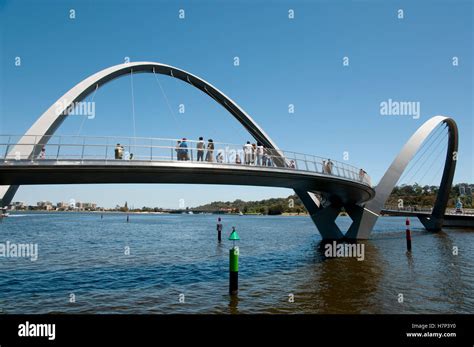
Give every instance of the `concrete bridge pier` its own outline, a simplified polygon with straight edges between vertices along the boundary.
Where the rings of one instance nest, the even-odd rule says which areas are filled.
[[[327,206],[323,206],[314,193],[298,190],[294,190],[302,201],[323,239],[328,240],[349,240],[368,239],[371,231],[379,215],[373,213],[369,213],[363,207],[353,203],[347,203],[345,204],[334,201]],[[335,222],[340,213],[344,209],[352,220],[352,223],[345,234],[340,229]]]
[[[364,212],[364,208],[360,206],[356,205],[349,205],[345,206],[345,210],[353,221],[345,236],[345,238],[353,240],[356,239],[363,239],[368,238],[368,234],[366,238],[365,235],[359,235],[360,231],[366,228],[361,228],[362,218]]]
[[[436,232],[441,230],[444,223],[444,216],[440,218],[437,217],[433,215],[429,215],[425,216],[417,215],[418,218],[425,228],[427,230]]]
[[[342,207],[341,205],[336,203],[323,207],[320,201],[313,193],[296,189],[295,192],[301,200],[319,231],[323,239],[328,240],[340,240],[344,238],[344,235],[335,222],[336,219],[341,211]]]

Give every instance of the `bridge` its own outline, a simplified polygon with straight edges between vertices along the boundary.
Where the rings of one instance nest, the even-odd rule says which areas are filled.
[[[5,154],[0,172],[0,182],[10,185],[108,183],[181,183],[243,185],[280,187],[321,192],[329,199],[339,199],[345,204],[366,202],[374,197],[374,192],[368,175],[359,175],[359,169],[342,162],[332,161],[331,170],[327,171],[327,159],[280,149],[278,153],[266,150],[259,165],[255,160],[251,163],[241,162],[245,157],[242,145],[214,142],[214,148],[208,157],[205,149],[202,156],[208,160],[197,161],[198,157],[197,141],[186,140],[187,146],[187,158],[179,160],[177,153],[181,149],[175,145],[180,139],[113,137],[57,136],[48,136],[46,144],[41,145],[42,153],[35,157],[23,158],[10,152],[9,148],[36,145],[35,137],[29,136],[31,143],[17,144],[16,136],[0,136],[0,151]],[[115,150],[118,144],[127,143],[122,159],[116,158]],[[274,163],[283,158],[287,165],[278,168]],[[235,162],[241,157],[240,163]]]
[[[456,123],[449,117],[437,116],[426,121],[408,141],[376,187],[372,187],[368,174],[351,165],[311,155],[281,150],[276,144],[244,110],[221,91],[206,81],[188,72],[169,65],[152,62],[136,62],[116,65],[95,73],[72,88],[46,110],[23,136],[1,135],[0,150],[4,157],[0,162],[0,197],[2,207],[10,204],[19,186],[34,184],[113,183],[188,183],[268,186],[292,188],[305,206],[323,239],[367,239],[391,192],[408,164],[431,132],[440,124],[445,124],[449,129],[449,142],[442,179],[435,206],[431,214],[420,219],[428,230],[436,231],[441,229],[455,169],[458,138]],[[177,139],[139,138],[128,138],[121,142],[115,138],[54,136],[55,132],[73,109],[74,105],[105,84],[119,77],[138,73],[148,73],[164,75],[181,80],[208,95],[235,117],[256,141],[262,144],[269,165],[244,162],[239,164],[236,157],[242,146],[216,142],[215,152],[211,155],[212,161],[197,161],[196,144],[189,140],[188,160],[179,160],[175,154]],[[334,221],[342,210],[346,211],[353,221],[349,229],[344,234]],[[128,143],[128,158],[115,158],[116,143]],[[221,156],[217,159],[212,156],[220,152]]]

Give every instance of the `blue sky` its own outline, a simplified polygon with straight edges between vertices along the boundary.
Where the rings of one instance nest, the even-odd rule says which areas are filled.
[[[410,135],[427,119],[438,114],[454,116],[460,129],[460,147],[455,182],[473,182],[473,1],[182,1],[0,1],[0,134],[23,134],[41,114],[65,92],[86,77],[106,67],[122,63],[127,56],[133,61],[157,61],[187,70],[205,79],[223,91],[249,113],[281,148],[342,160],[344,151],[349,151],[351,164],[365,168],[376,183]],[[242,143],[251,138],[226,111],[207,96],[183,82],[164,76],[158,76],[176,115],[171,114],[152,74],[134,75],[135,115],[136,136],[149,137],[204,137],[223,142]],[[14,199],[33,203],[39,200],[64,201],[71,199],[96,202],[109,207],[128,200],[129,205],[176,207],[182,198],[189,207],[214,200],[253,199],[290,195],[290,190],[273,188],[175,185],[22,186]],[[80,135],[133,136],[130,77],[123,77],[99,89],[95,95],[96,118],[84,122]],[[389,99],[420,102],[422,117],[380,115],[380,103]],[[78,134],[83,119],[76,116],[66,120],[56,134]],[[182,102],[186,107],[185,114],[177,114],[178,106]],[[178,18],[178,9],[185,9],[185,20]],[[295,19],[288,19],[288,9],[295,9]],[[404,19],[397,19],[397,9],[404,9]],[[295,114],[288,114],[288,104],[295,104]],[[459,66],[452,66],[452,57],[459,57]],[[69,19],[70,8],[76,11],[76,19]],[[342,66],[343,56],[349,57],[349,66]],[[233,66],[235,56],[240,58],[240,67]],[[21,57],[21,66],[15,66],[15,57]]]

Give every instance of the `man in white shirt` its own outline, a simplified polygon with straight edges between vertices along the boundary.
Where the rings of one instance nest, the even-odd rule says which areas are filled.
[[[250,165],[252,157],[252,146],[250,143],[250,141],[247,141],[243,148],[244,152],[244,161],[246,165]]]
[[[262,144],[258,142],[257,143],[257,148],[256,152],[257,156],[257,165],[260,166],[262,165],[262,160],[264,152],[264,149]]]

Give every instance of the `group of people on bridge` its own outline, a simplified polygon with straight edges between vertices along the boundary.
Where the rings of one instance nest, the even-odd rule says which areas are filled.
[[[215,147],[214,141],[210,139],[205,143],[202,136],[196,143],[196,152],[197,154],[196,161],[207,162],[211,162],[224,163],[225,160],[229,163],[262,166],[273,166],[273,161],[268,149],[265,149],[261,143],[251,144],[249,140],[244,146],[241,151],[231,151],[230,155],[227,156],[227,161],[224,155],[226,151],[224,150],[218,150],[216,155],[214,157]],[[190,157],[190,152],[192,155],[192,150],[190,149],[186,138],[182,138],[181,140],[178,140],[175,148],[177,160],[183,161],[194,160]]]
[[[274,155],[273,150],[266,148],[259,142],[255,143],[246,142],[240,150],[230,150],[227,148],[217,150],[217,153],[214,157],[215,147],[215,142],[209,138],[206,145],[203,137],[199,137],[198,141],[195,141],[195,148],[196,158],[193,157],[193,148],[189,147],[187,138],[178,140],[174,149],[177,161],[184,161],[211,162],[234,164],[239,164],[253,166],[275,166],[274,157],[280,158],[281,154]],[[124,146],[119,143],[115,147],[115,159],[124,159],[133,160],[133,153],[124,152]],[[334,164],[330,159],[322,160],[322,173],[330,175],[334,175]],[[369,182],[369,178],[366,172],[360,168],[358,176],[359,181],[364,182]],[[295,160],[286,160],[283,158],[286,167],[294,169],[298,169]],[[39,159],[45,159],[45,148],[43,145],[41,151],[38,156]],[[335,175],[340,175],[339,170]],[[174,159],[172,154],[172,160]]]

